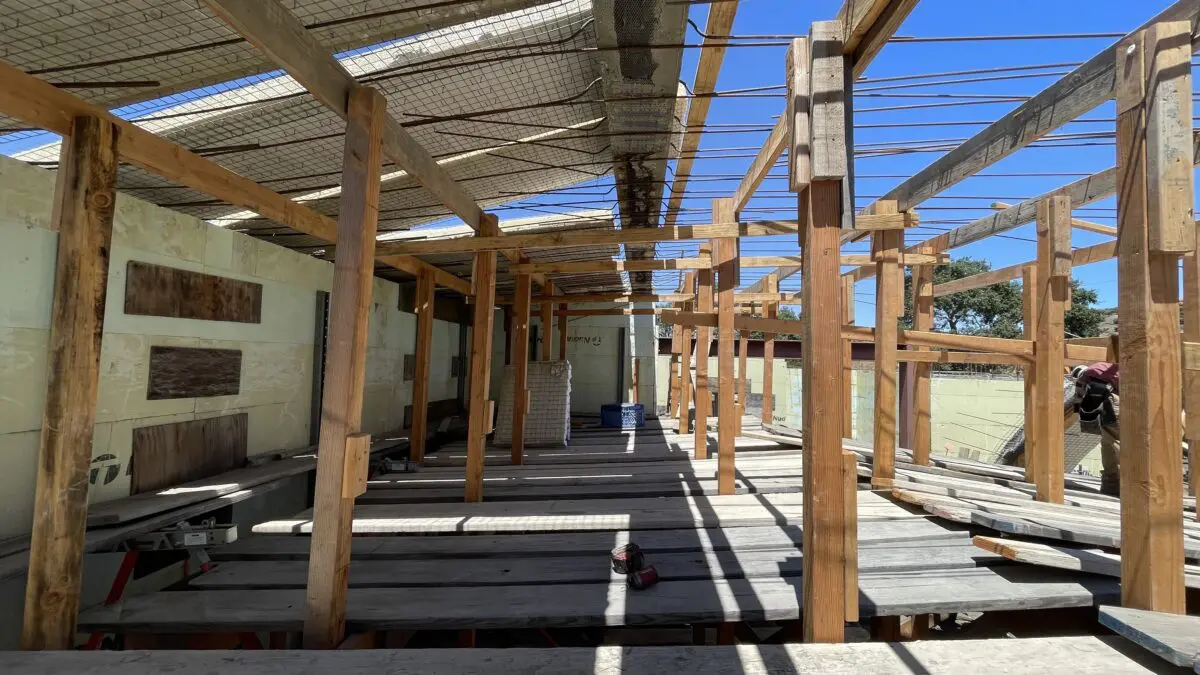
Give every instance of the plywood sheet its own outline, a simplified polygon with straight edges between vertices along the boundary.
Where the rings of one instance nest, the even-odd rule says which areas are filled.
[[[244,463],[247,449],[248,413],[240,413],[220,417],[135,428],[133,432],[131,494],[153,491],[207,477],[239,467]]]
[[[262,288],[261,284],[136,261],[128,261],[126,277],[125,310],[127,314],[248,323],[261,323]]]
[[[161,346],[152,346],[150,352],[147,400],[154,400],[235,395],[239,393],[242,358],[241,350]]]

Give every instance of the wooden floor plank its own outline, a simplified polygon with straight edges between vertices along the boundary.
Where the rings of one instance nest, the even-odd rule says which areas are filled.
[[[1101,624],[1175,665],[1200,669],[1200,617],[1179,615],[1113,606],[1106,606],[1099,609],[1099,619]]]
[[[976,536],[973,540],[979,548],[997,553],[1012,561],[1120,578],[1120,555],[1097,549],[1086,549],[1017,540],[980,536]],[[1187,588],[1200,589],[1200,566],[1192,565],[1184,565],[1185,583]]]

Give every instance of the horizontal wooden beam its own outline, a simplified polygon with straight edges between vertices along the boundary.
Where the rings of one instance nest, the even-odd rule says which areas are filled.
[[[699,257],[639,260],[604,260],[574,261],[547,263],[530,263],[510,265],[508,270],[514,274],[553,273],[558,274],[567,274],[635,272],[669,270],[710,269],[712,265],[711,258],[704,256]]]
[[[797,324],[803,325],[803,321],[796,321],[750,316],[735,316],[734,327],[740,331],[759,331],[772,334],[787,333],[798,333]]]
[[[1034,260],[965,277],[934,286],[933,297],[941,297],[1011,281],[1021,277],[1023,268],[1030,265],[1037,265]],[[1116,254],[1116,242],[1112,241],[1077,249],[1072,252],[1072,268],[1114,258]]]
[[[661,318],[664,323],[695,327],[706,327],[717,328],[717,314],[714,312],[692,312],[674,311],[666,310],[661,313]]]
[[[741,181],[733,196],[735,212],[743,209],[753,196],[763,180],[778,160],[787,144],[788,138],[788,117],[784,115],[779,118],[766,141],[759,151],[746,174]]]
[[[979,351],[1031,357],[1034,353],[1034,343],[1030,340],[1012,339],[900,329],[898,333],[898,343],[903,345]],[[842,331],[843,337],[854,341],[874,342],[875,328],[845,325]]]
[[[553,314],[557,316],[650,316],[657,315],[670,310],[664,310],[660,308],[603,308],[599,309],[580,309],[554,310]]]
[[[267,219],[336,245],[337,221],[229,170],[176,144],[117,117],[61,89],[0,62],[0,112],[29,124],[64,136],[69,135],[72,118],[79,116],[93,116],[110,121],[119,128],[118,150],[122,160],[181,185],[258,214]],[[428,265],[421,260],[388,256],[382,261],[406,272]],[[464,293],[462,280],[439,269],[435,279],[438,284]]]
[[[426,270],[430,272],[436,285],[448,288],[466,296],[472,296],[472,286],[470,280],[461,278],[415,257],[409,256],[386,256],[378,258],[378,261],[418,277],[422,270]]]
[[[854,79],[861,77],[873,59],[893,35],[917,4],[917,0],[845,0],[835,18],[843,24],[843,51],[849,58]]]
[[[944,363],[986,365],[1005,365],[1026,366],[1033,362],[1032,358],[1009,354],[965,351],[931,351],[897,350],[897,360],[901,362],[930,363]]]
[[[1071,225],[1073,228],[1116,237],[1118,233],[1118,228],[1075,218],[1071,218]],[[1014,205],[1003,202],[995,202],[990,206],[995,210],[1002,211],[1012,207]]]

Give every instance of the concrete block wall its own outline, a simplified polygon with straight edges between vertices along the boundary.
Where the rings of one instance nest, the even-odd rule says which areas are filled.
[[[334,265],[119,193],[116,204],[103,341],[97,419],[92,452],[105,466],[120,465],[116,477],[106,485],[103,470],[91,490],[91,500],[104,501],[129,494],[129,466],[133,428],[243,412],[249,414],[248,455],[306,446],[309,439],[317,292],[331,290]],[[55,173],[0,156],[0,294],[0,462],[0,538],[29,532],[41,422],[46,386],[46,366],[57,235],[49,230]],[[261,323],[253,324],[127,315],[123,312],[126,264],[130,259],[255,282],[263,286]],[[373,287],[363,425],[372,434],[401,427],[405,405],[411,404],[411,383],[402,381],[403,355],[415,350],[415,316],[398,311],[398,285],[376,278]],[[243,356],[240,392],[234,396],[147,401],[148,353],[152,344],[239,349]],[[457,383],[450,375],[450,358],[457,353],[459,326],[435,320],[430,400],[456,397]]]

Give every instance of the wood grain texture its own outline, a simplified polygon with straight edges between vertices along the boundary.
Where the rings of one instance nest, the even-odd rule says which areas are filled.
[[[307,648],[332,648],[340,644],[345,634],[347,568],[349,561],[350,519],[353,501],[343,496],[346,464],[347,437],[360,431],[376,236],[382,156],[381,143],[387,100],[376,90],[358,86],[349,93],[347,109],[333,287],[330,302],[330,327],[326,357],[314,506],[315,513],[305,605],[304,643]]]
[[[805,567],[803,580],[804,638],[812,642],[841,642],[844,638],[845,601],[845,535],[844,486],[842,462],[842,417],[843,375],[841,358],[842,284],[839,277],[839,258],[842,206],[842,186],[840,181],[814,181],[807,191],[808,225],[800,246],[806,262],[803,272],[805,329],[803,334],[806,351],[803,370],[804,494]]]
[[[1037,275],[1036,329],[1035,392],[1036,409],[1037,453],[1032,459],[1033,481],[1037,486],[1038,500],[1062,503],[1064,487],[1065,420],[1061,410],[1063,406],[1063,392],[1065,316],[1070,297],[1070,267],[1071,213],[1070,200],[1063,196],[1054,196],[1039,203],[1036,229],[1038,254]]]
[[[928,464],[932,448],[932,409],[931,382],[932,364],[924,363],[916,363],[913,367],[913,430],[912,449],[915,464]],[[913,329],[923,331],[933,331],[934,304],[933,291],[934,267],[930,265],[921,265],[913,268],[912,272],[913,312]],[[920,250],[925,253],[932,253],[931,249]]]
[[[262,289],[261,284],[132,260],[127,263],[124,310],[126,314],[247,323],[261,323]]]
[[[897,260],[903,241],[903,234],[899,231],[877,231],[872,236],[872,255],[876,257],[876,295],[874,382],[875,396],[873,430],[874,456],[872,486],[887,488],[894,477],[895,449],[897,445],[897,414],[898,374],[896,350],[898,339],[898,315],[902,313],[903,304],[901,296],[903,285]],[[891,201],[879,201],[874,206],[876,212],[887,213],[896,212],[896,203]]]
[[[1137,452],[1123,452],[1120,461],[1122,562],[1122,606],[1183,614],[1186,608],[1183,578],[1183,529],[1179,513],[1182,501],[1182,476],[1180,415],[1182,386],[1179,321],[1178,255],[1152,252],[1150,214],[1169,212],[1150,203],[1168,196],[1150,188],[1147,155],[1161,152],[1147,145],[1145,100],[1155,95],[1145,82],[1143,40],[1138,36],[1119,45],[1117,64],[1117,146],[1118,270],[1118,312],[1121,367],[1121,448],[1138,448]]]
[[[477,502],[482,500],[486,436],[489,431],[488,416],[488,401],[491,367],[491,346],[493,330],[496,269],[496,252],[475,253],[472,280],[475,296],[470,365],[468,411],[468,443],[466,467],[467,482],[464,491],[464,501]],[[493,215],[487,214],[488,219],[496,219]]]
[[[704,459],[708,457],[708,418],[712,411],[711,395],[708,384],[709,356],[711,348],[712,328],[700,325],[696,330],[695,357],[695,430],[695,459]],[[714,275],[712,270],[698,270],[697,277],[696,308],[698,313],[714,314],[713,288]]]
[[[1036,363],[1030,363],[1023,368],[1024,437],[1025,447],[1025,458],[1024,479],[1028,482],[1034,482],[1034,466],[1041,452],[1039,441],[1041,436],[1037,429],[1041,416],[1039,412],[1037,396],[1037,374]],[[1036,340],[1038,296],[1038,268],[1036,264],[1027,264],[1022,267],[1022,302],[1024,339]]]
[[[676,325],[673,329],[681,334],[680,375],[680,397],[677,429],[680,434],[687,434],[690,430],[688,424],[692,415],[691,408],[693,401],[692,354],[696,332],[690,326]],[[688,292],[695,292],[696,282],[696,272],[687,272],[684,277],[683,288]],[[693,303],[683,303],[683,309],[690,309]]]
[[[548,361],[552,360],[553,313],[554,304],[549,302],[540,303],[539,324],[540,340],[537,346],[538,352],[538,360],[543,361]],[[543,287],[543,293],[547,295],[552,294],[553,287],[548,284]]]
[[[811,181],[839,180],[849,176],[847,146],[845,72],[841,24],[835,21],[814,21],[810,30],[811,42],[810,62],[811,74],[810,137]],[[804,57],[797,53],[798,46],[793,42],[792,48],[794,63],[800,63]],[[793,144],[796,140],[799,130],[793,130]]]
[[[788,167],[789,189],[797,192],[808,186],[812,179],[812,92],[811,53],[809,37],[794,38],[786,56],[785,75],[788,86],[788,96],[785,114],[776,127],[785,126],[784,138],[788,151]]]
[[[1193,210],[1194,179],[1191,142],[1192,131],[1191,20],[1158,22],[1147,28],[1144,34],[1144,60],[1147,88],[1153,87],[1146,98],[1146,146],[1149,235],[1150,249],[1156,253],[1193,253],[1196,247],[1195,214]]]
[[[765,424],[773,423],[774,411],[774,362],[775,332],[765,332],[763,346],[762,404],[761,421]],[[774,274],[769,274],[765,284],[768,293],[779,293],[778,276]],[[777,320],[779,303],[767,303],[765,307],[765,318],[769,320]]]
[[[1186,616],[1120,607],[1106,606],[1099,609],[1099,620],[1101,624],[1175,665],[1186,668],[1200,667],[1200,617]]]
[[[1103,575],[1116,578],[1120,578],[1120,555],[1095,548],[1087,549],[992,537],[974,536],[973,543],[982,549],[994,552],[1016,562]],[[1200,589],[1200,567],[1188,564],[1185,568],[1185,585],[1191,589]]]
[[[519,274],[516,278],[512,325],[513,329],[510,335],[510,350],[512,354],[513,376],[513,396],[511,442],[511,455],[513,465],[519,465],[523,462],[525,428],[529,405],[528,377],[530,320],[530,300],[532,288],[532,278],[527,274]]]
[[[131,467],[131,495],[152,492],[216,475],[242,466],[246,459],[248,432],[248,413],[238,413],[219,417],[134,428],[133,433]]]
[[[567,357],[568,333],[568,318],[566,314],[568,310],[568,305],[563,303],[558,305],[560,312],[558,316],[558,334],[559,348],[558,350],[559,360],[566,361]]]
[[[842,353],[841,358],[842,364],[843,384],[842,389],[843,421],[843,438],[854,438],[854,423],[852,411],[854,407],[854,397],[853,392],[854,372],[851,340],[842,339]],[[853,277],[842,277],[841,301],[842,313],[842,322],[844,326],[853,325],[855,321],[855,304],[854,293],[855,283]]]
[[[429,408],[429,381],[431,368],[434,312],[434,279],[431,273],[423,270],[419,273],[416,291],[415,312],[417,317],[415,347],[415,367],[413,392],[410,457],[414,462],[423,463],[428,432]]]
[[[58,239],[50,317],[48,379],[38,455],[30,553],[30,570],[26,584],[21,647],[28,650],[69,649],[73,644],[80,589],[92,440],[95,419],[112,226],[115,206],[119,131],[113,124],[95,117],[76,117],[71,122],[55,197]]]
[[[160,346],[152,346],[150,350],[147,399],[154,400],[235,395],[239,393],[241,372],[242,354],[241,350]]]
[[[728,239],[714,240],[714,260],[719,261],[716,270],[718,277],[718,313],[719,317],[718,338],[718,472],[719,492],[723,495],[733,494],[736,470],[735,465],[735,441],[738,431],[738,411],[735,399],[733,302],[734,280],[732,274],[736,252],[735,241]],[[732,218],[732,202],[728,200],[714,200],[714,215],[718,212]]]

